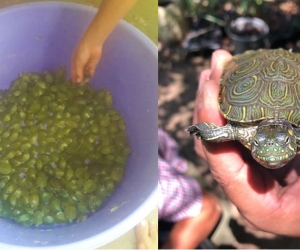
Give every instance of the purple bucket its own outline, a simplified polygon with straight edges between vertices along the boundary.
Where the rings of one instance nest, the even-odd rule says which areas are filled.
[[[117,238],[132,228],[148,214],[157,204],[157,79],[157,48],[149,39],[135,28],[122,20],[105,43],[102,58],[90,83],[96,88],[107,87],[114,97],[114,106],[122,113],[127,125],[127,131],[132,151],[127,163],[126,170],[124,178],[113,194],[105,201],[101,209],[83,222],[57,227],[44,228],[24,227],[6,219],[0,219],[0,249],[37,249],[41,248],[58,249],[93,249],[103,245]],[[32,71],[41,72],[45,70],[56,70],[60,65],[65,65],[70,73],[72,53],[88,25],[96,13],[97,9],[82,5],[56,2],[43,2],[18,5],[0,10],[0,88],[8,88],[11,82],[18,77],[18,73]]]

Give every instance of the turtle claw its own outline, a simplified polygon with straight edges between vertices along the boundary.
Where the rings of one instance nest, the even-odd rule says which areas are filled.
[[[193,126],[188,127],[185,131],[189,132],[189,135],[191,136],[195,136],[198,137],[196,138],[200,140],[202,139],[199,129],[196,125],[191,125]]]

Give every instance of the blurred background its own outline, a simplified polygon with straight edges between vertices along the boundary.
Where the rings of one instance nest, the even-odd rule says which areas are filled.
[[[216,194],[222,200],[223,214],[222,222],[210,240],[216,248],[235,248],[239,249],[248,248],[283,249],[300,248],[300,238],[290,238],[252,230],[246,227],[236,208],[228,201],[222,190],[214,180],[206,163],[197,156],[193,148],[193,139],[186,134],[185,129],[192,124],[192,119],[195,97],[198,85],[198,78],[203,69],[210,68],[210,61],[213,51],[217,49],[224,49],[233,54],[241,53],[248,49],[269,48],[278,48],[291,49],[295,52],[300,52],[300,17],[299,13],[300,1],[256,0],[159,0],[158,13],[159,78],[158,121],[159,126],[170,134],[179,144],[181,156],[194,163],[201,173],[198,180],[202,187]]]

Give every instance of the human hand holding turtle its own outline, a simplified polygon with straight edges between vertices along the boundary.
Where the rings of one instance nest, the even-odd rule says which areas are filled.
[[[300,236],[300,211],[299,213],[300,200],[298,196],[300,192],[300,180],[299,176],[300,170],[300,159],[297,155],[291,160],[284,167],[276,169],[269,169],[264,167],[254,160],[249,150],[240,143],[236,141],[228,141],[220,143],[212,143],[202,140],[196,140],[195,148],[197,153],[202,157],[207,160],[210,165],[212,174],[222,187],[230,199],[237,207],[246,221],[252,228],[267,231],[273,233],[294,236]],[[219,102],[220,80],[224,67],[233,58],[227,51],[219,50],[213,53],[211,70],[204,70],[201,75],[196,100],[194,116],[194,124],[204,123],[213,123],[217,126],[225,126],[227,121],[221,113],[219,109]],[[275,127],[277,126],[284,129],[288,133],[294,131],[288,131],[289,125],[280,125],[276,124],[271,127],[274,135],[276,134]],[[285,135],[281,139],[286,140],[286,134],[279,130],[279,136]],[[255,130],[251,134],[251,138],[255,138]],[[291,139],[297,141],[297,135]],[[210,131],[207,136],[211,139]],[[290,73],[294,70],[290,68]],[[255,141],[250,139],[251,143]],[[274,146],[270,144],[269,147]]]

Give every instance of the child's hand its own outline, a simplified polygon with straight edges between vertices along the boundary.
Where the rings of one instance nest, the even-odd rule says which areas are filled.
[[[109,35],[123,16],[131,9],[137,0],[103,0],[99,9],[94,18],[90,24],[83,37],[81,41],[73,54],[72,63],[72,81],[75,83],[82,83],[88,78],[92,77],[94,73],[96,67],[101,57],[103,44]]]
[[[72,81],[75,83],[79,83],[84,82],[84,81],[87,77],[88,79],[93,76],[96,67],[101,57],[102,53],[102,46],[100,45],[92,45],[87,43],[83,41],[78,46],[75,51],[73,55],[72,62]]]

